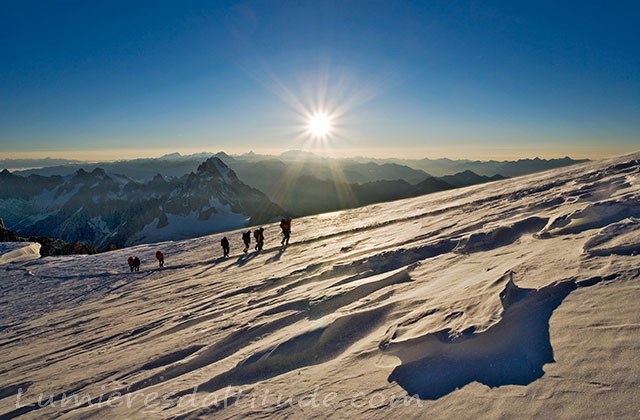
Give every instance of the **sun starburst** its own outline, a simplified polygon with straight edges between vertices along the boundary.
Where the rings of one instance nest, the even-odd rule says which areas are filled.
[[[310,116],[308,122],[307,129],[310,135],[315,138],[319,139],[323,139],[329,136],[332,132],[332,118],[328,115],[324,113],[317,113]]]

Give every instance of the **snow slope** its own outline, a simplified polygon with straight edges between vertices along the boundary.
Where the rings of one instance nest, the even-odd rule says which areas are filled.
[[[40,253],[39,253],[41,245],[39,243],[11,242],[2,242],[0,245],[0,265],[1,265],[13,262],[20,262],[28,260],[35,259],[40,257]]]
[[[277,225],[266,226],[266,249],[243,255],[239,231],[224,233],[231,241],[232,257],[221,260],[220,234],[185,241],[139,246],[98,255],[51,257],[0,266],[1,309],[0,416],[28,418],[259,418],[637,418],[640,414],[640,314],[638,310],[640,262],[640,154],[425,196],[294,220],[291,245],[281,250]],[[143,262],[141,272],[129,273],[125,259],[137,254]],[[153,256],[158,247],[166,253],[166,267],[158,269]]]

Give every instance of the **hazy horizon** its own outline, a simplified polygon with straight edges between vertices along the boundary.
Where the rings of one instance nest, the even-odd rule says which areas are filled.
[[[185,156],[200,154],[214,154],[222,152],[232,156],[240,156],[252,152],[256,154],[276,157],[287,152],[309,152],[321,157],[343,159],[361,158],[368,159],[400,159],[407,160],[428,158],[433,160],[442,159],[484,161],[492,160],[509,161],[538,158],[543,159],[557,159],[568,157],[575,159],[586,159],[595,160],[623,155],[635,150],[623,151],[619,153],[612,152],[608,154],[587,154],[553,153],[545,152],[537,153],[533,152],[520,154],[494,154],[490,153],[475,155],[464,155],[453,152],[449,154],[427,154],[421,155],[422,150],[407,154],[396,153],[392,154],[373,153],[365,151],[361,153],[340,154],[326,153],[321,150],[286,149],[266,150],[262,149],[240,150],[171,149],[162,150],[137,150],[133,152],[129,150],[112,150],[95,152],[77,151],[24,152],[6,153],[0,153],[0,160],[7,159],[11,160],[28,159],[63,159],[90,162],[108,162],[122,160],[145,159],[152,159],[175,153]]]

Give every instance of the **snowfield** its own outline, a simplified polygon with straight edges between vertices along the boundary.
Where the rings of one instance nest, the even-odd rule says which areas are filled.
[[[293,220],[291,245],[281,249],[278,225],[266,225],[264,251],[242,254],[241,230],[188,240],[139,246],[91,256],[49,257],[0,265],[0,417],[30,418],[314,418],[640,418],[640,181],[640,153],[426,196]],[[220,239],[225,235],[231,240],[231,258],[221,259]],[[142,259],[141,272],[130,273],[126,261],[131,254]],[[166,266],[158,269],[154,256],[157,248],[165,252]]]

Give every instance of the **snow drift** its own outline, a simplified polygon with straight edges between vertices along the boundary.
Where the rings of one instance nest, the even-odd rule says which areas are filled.
[[[40,258],[40,249],[41,245],[37,243],[19,242],[2,242],[0,245],[0,265],[1,265],[13,262],[19,262],[37,258]]]
[[[282,249],[277,225],[265,226],[266,249],[242,254],[241,230],[224,233],[231,241],[232,257],[221,259],[220,235],[135,247],[92,256],[50,257],[0,265],[2,298],[0,335],[0,415],[8,417],[117,418],[355,417],[466,418],[489,417],[636,418],[640,408],[637,396],[640,374],[637,355],[640,350],[639,265],[640,154],[404,200],[294,220],[291,245]],[[137,254],[143,263],[140,273],[128,273],[126,258]],[[157,248],[165,252],[166,266],[158,269],[153,257]]]

